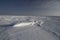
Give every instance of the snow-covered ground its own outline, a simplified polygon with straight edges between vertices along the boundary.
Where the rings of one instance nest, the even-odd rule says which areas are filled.
[[[33,25],[33,22],[25,22],[21,23],[18,23],[12,26],[15,27],[22,27],[30,25]]]
[[[0,27],[0,40],[60,40],[59,38],[60,36],[60,30],[59,32],[60,26],[59,28],[60,24],[59,26],[60,22],[60,17],[45,17],[41,16],[43,17],[39,16],[0,16],[0,25],[7,25],[9,26]],[[10,24],[15,23],[12,25]],[[11,25],[11,26],[10,27],[10,25]]]

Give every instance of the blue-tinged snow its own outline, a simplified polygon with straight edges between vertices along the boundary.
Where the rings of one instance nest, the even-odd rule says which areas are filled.
[[[0,40],[60,40],[59,37],[60,39],[60,30],[59,32],[60,28],[60,17],[50,17],[36,16],[0,16]]]

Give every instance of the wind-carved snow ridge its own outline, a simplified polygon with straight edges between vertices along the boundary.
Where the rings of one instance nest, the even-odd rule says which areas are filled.
[[[15,27],[23,27],[28,26],[32,26],[38,22],[36,21],[37,22],[32,21],[30,22],[25,22],[17,23],[14,25],[12,26]]]
[[[14,27],[22,27],[30,25],[34,25],[36,23],[32,22],[21,22],[23,23],[18,23],[13,26]]]

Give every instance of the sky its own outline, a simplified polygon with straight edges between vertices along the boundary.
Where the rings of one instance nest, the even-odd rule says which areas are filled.
[[[35,15],[33,16],[37,15],[36,16],[38,15],[39,16],[43,15],[41,16],[60,16],[60,1],[58,0],[0,0],[0,15],[28,15],[26,16],[31,15]]]

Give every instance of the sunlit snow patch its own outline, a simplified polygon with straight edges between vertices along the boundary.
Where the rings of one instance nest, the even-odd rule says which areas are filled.
[[[22,27],[30,25],[34,25],[34,22],[25,22],[21,23],[18,23],[13,26],[14,27]]]

